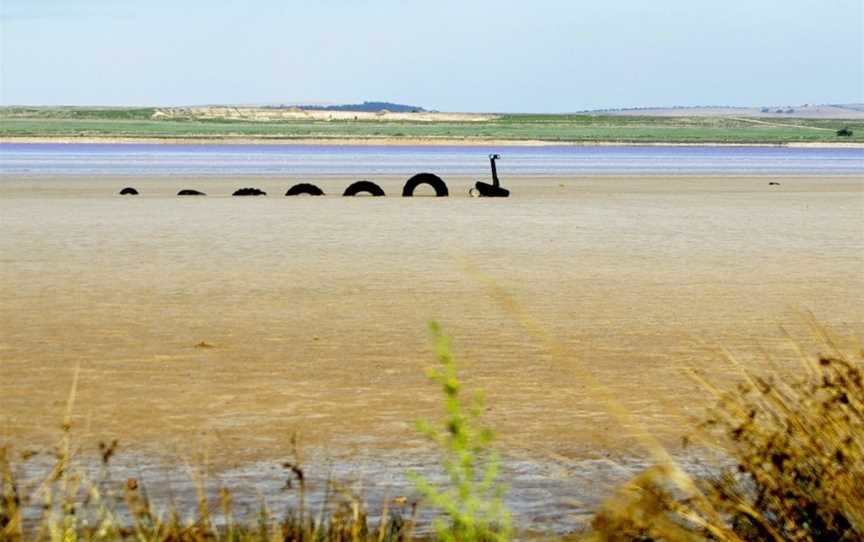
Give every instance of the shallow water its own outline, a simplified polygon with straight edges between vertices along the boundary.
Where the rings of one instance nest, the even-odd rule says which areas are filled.
[[[220,145],[162,144],[0,144],[0,174],[170,175],[299,175],[354,174],[362,176],[377,175],[409,175],[427,170],[443,175],[467,175],[488,177],[487,155],[494,152],[504,155],[500,166],[505,175],[659,174],[864,174],[864,150],[856,148],[807,148],[730,146],[716,147],[694,146],[582,146],[494,147],[471,146]]]
[[[487,396],[486,420],[495,427],[514,482],[514,505],[525,525],[571,527],[572,497],[592,504],[616,481],[643,463],[646,456],[632,437],[637,428],[612,417],[597,388],[601,384],[633,414],[634,421],[671,447],[698,422],[709,399],[685,374],[684,367],[700,369],[711,380],[725,385],[738,378],[710,346],[721,343],[756,370],[798,368],[797,354],[778,327],[782,325],[810,349],[802,308],[841,333],[864,336],[864,176],[795,176],[769,187],[767,177],[689,176],[566,176],[508,177],[514,198],[498,201],[466,198],[471,177],[448,175],[452,198],[280,198],[295,177],[3,176],[0,187],[0,439],[20,447],[47,447],[56,440],[75,366],[82,367],[73,424],[84,450],[94,450],[97,441],[119,438],[125,449],[168,465],[206,450],[216,472],[249,480],[286,457],[295,433],[311,462],[379,481],[379,493],[404,490],[403,481],[387,486],[387,472],[398,478],[407,466],[427,469],[433,458],[411,421],[439,413],[437,390],[422,377],[424,368],[434,363],[425,323],[438,319],[450,336],[468,389],[483,389]],[[336,195],[357,175],[306,177]],[[234,188],[259,185],[272,195],[261,198],[228,198]],[[388,194],[399,194],[404,175],[376,176]],[[212,194],[205,198],[176,198],[179,188],[196,188]],[[143,193],[130,199],[115,194],[130,183]]]
[[[233,516],[252,524],[257,521],[263,496],[269,509],[278,519],[288,510],[298,510],[300,499],[298,483],[289,470],[276,461],[247,463],[237,467],[208,472],[206,463],[194,459],[182,468],[175,464],[154,461],[152,457],[126,452],[114,457],[107,468],[96,458],[78,459],[73,463],[75,472],[86,472],[86,478],[101,486],[104,497],[112,493],[123,511],[122,497],[117,489],[132,477],[145,492],[153,509],[163,516],[173,509],[193,520],[201,489],[216,513],[211,519],[216,526],[226,525],[221,513],[221,488],[230,488]],[[529,458],[505,455],[501,458],[500,475],[508,488],[502,500],[513,515],[517,539],[533,539],[540,535],[560,535],[584,529],[597,505],[619,485],[652,464],[650,459],[638,456],[620,457],[601,456],[577,458]],[[302,464],[305,484],[304,508],[316,515],[326,506],[332,508],[355,495],[366,508],[371,527],[376,527],[386,503],[390,514],[398,513],[405,519],[411,516],[413,504],[418,503],[415,533],[429,533],[436,511],[419,499],[408,473],[419,473],[432,483],[446,485],[446,477],[434,466],[436,459],[427,453],[358,455],[336,460],[307,461]],[[39,484],[54,464],[53,458],[44,454],[31,457],[19,467],[17,475],[22,487]],[[694,476],[715,476],[724,460],[717,457],[698,458],[690,453],[675,458],[678,465]],[[37,526],[44,513],[41,502],[26,503],[23,514],[25,529]],[[396,498],[405,498],[405,504],[393,503]],[[81,518],[87,514],[78,510]]]

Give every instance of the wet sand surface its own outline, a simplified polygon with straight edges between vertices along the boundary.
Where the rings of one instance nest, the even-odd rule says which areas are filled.
[[[301,179],[7,177],[0,180],[0,442],[42,449],[56,442],[75,367],[81,365],[73,428],[83,450],[94,450],[97,441],[118,438],[123,448],[167,465],[206,451],[215,472],[242,473],[286,459],[295,433],[308,461],[379,474],[426,463],[429,447],[413,430],[413,420],[439,414],[438,394],[423,373],[434,361],[426,322],[439,320],[450,337],[468,389],[483,389],[487,398],[486,419],[496,430],[511,472],[523,472],[526,488],[574,483],[575,493],[598,495],[586,473],[610,458],[646,458],[626,428],[613,419],[586,374],[605,385],[641,425],[671,447],[699,421],[711,398],[686,375],[685,368],[701,369],[709,380],[727,384],[737,377],[711,346],[721,344],[755,370],[796,370],[799,357],[779,326],[807,345],[809,334],[800,310],[806,310],[837,332],[861,338],[864,331],[864,177],[545,177],[508,179],[515,196],[507,201],[467,198],[468,178],[448,177],[452,198],[343,198],[338,195],[355,178],[325,177],[302,179],[320,184],[328,198],[282,198],[287,187]],[[267,198],[231,198],[231,191],[253,185],[270,192]],[[400,194],[404,178],[376,178],[391,197]],[[175,198],[180,188],[204,190],[206,198]],[[127,184],[139,188],[141,197],[116,196]]]

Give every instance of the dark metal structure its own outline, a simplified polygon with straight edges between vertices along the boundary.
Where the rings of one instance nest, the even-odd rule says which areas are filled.
[[[510,195],[510,191],[500,186],[496,165],[496,160],[500,159],[500,155],[496,154],[489,154],[493,184],[479,181],[475,184],[474,190],[482,197],[507,197]]]

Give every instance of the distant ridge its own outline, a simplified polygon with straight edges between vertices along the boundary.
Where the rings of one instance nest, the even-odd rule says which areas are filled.
[[[425,109],[419,106],[400,104],[389,102],[369,101],[365,101],[361,104],[318,105],[301,105],[293,106],[303,110],[334,111],[369,112],[387,111],[395,113],[415,113],[426,112]]]
[[[864,119],[864,104],[854,103],[852,104],[806,104],[794,106],[790,105],[781,105],[750,107],[717,105],[709,106],[636,107],[632,108],[604,109],[581,111],[581,114],[623,116],[687,117],[735,117],[776,119],[785,118],[835,119],[839,120],[846,119]]]

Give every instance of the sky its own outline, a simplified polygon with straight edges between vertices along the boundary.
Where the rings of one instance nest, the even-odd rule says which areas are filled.
[[[864,0],[521,0],[252,0],[228,2],[213,0],[0,0],[0,105],[150,105],[352,103],[365,100],[398,102],[446,111],[518,112],[556,112],[652,106],[735,105],[770,106],[864,102]]]

